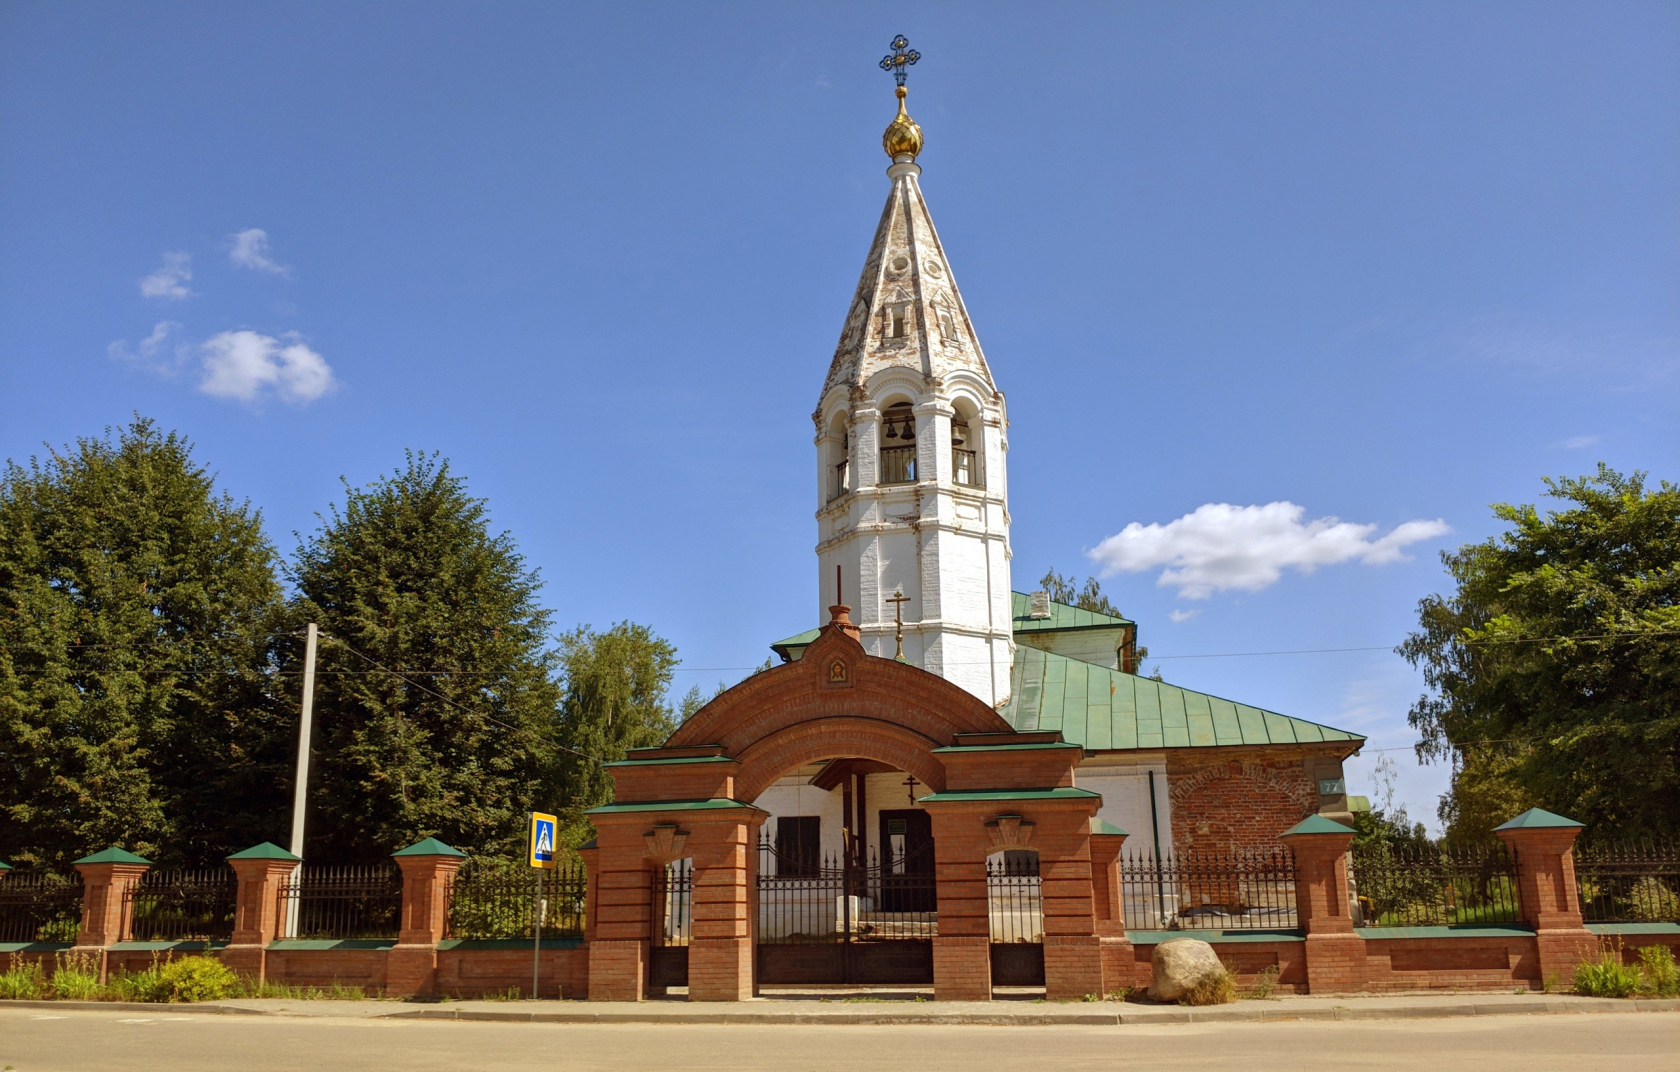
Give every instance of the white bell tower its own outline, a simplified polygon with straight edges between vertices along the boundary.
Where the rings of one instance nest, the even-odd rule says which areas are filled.
[[[901,81],[897,116],[884,134],[891,189],[815,413],[818,498],[819,622],[837,600],[835,566],[841,570],[844,597],[868,651],[889,658],[895,654],[894,595],[903,593],[904,658],[997,706],[1008,698],[1013,657],[1005,402],[990,372],[918,185],[922,131],[906,113]]]

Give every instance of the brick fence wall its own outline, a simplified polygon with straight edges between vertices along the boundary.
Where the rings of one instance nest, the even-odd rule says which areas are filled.
[[[1204,937],[1245,987],[1269,977],[1280,992],[1511,991],[1568,988],[1577,962],[1614,947],[1631,963],[1643,946],[1664,945],[1680,954],[1680,924],[1583,925],[1576,890],[1571,842],[1580,827],[1556,816],[1530,812],[1500,830],[1518,861],[1522,884],[1521,918],[1516,924],[1457,928],[1356,928],[1348,905],[1346,865],[1353,832],[1315,815],[1278,836],[1296,855],[1295,899],[1301,928],[1296,932],[1125,932],[1107,900],[1096,908],[1099,935],[1072,952],[1110,951],[1098,973],[1103,989],[1148,985],[1155,946],[1173,937]],[[261,856],[265,870],[242,864],[237,928],[230,944],[120,941],[124,928],[108,868],[84,867],[83,933],[78,943],[11,943],[0,945],[0,972],[32,960],[48,968],[63,954],[98,960],[106,973],[140,970],[159,959],[206,951],[248,976],[291,986],[354,986],[392,997],[470,997],[530,988],[533,951],[529,940],[445,940],[437,879],[459,861],[440,854],[410,856],[404,866],[403,927],[399,938],[383,940],[290,940],[275,938],[274,884],[291,862]],[[591,944],[584,938],[548,939],[541,950],[541,997],[588,998]],[[751,975],[750,944],[742,944],[740,972]],[[988,981],[976,977],[967,989],[983,997]],[[936,948],[936,969],[954,953]],[[124,879],[137,881],[145,862],[139,862]],[[751,984],[731,983],[731,993],[749,993]],[[985,965],[983,957],[961,960],[965,968]],[[1106,862],[1119,848],[1106,844]]]

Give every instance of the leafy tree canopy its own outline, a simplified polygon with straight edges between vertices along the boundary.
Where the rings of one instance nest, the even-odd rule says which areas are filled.
[[[203,863],[283,831],[286,758],[293,722],[268,701],[270,633],[283,624],[274,550],[263,535],[259,512],[214,491],[213,478],[194,462],[189,442],[138,417],[115,437],[88,438],[25,467],[9,462],[0,478],[0,858],[62,870],[72,859],[114,843],[165,863]]]
[[[623,759],[629,748],[660,745],[678,725],[666,697],[677,661],[676,649],[645,626],[623,621],[601,633],[585,625],[560,636],[560,659],[565,685],[560,729],[569,798],[562,804],[573,838],[587,837],[581,811],[611,801],[612,779],[600,763]]]
[[[563,796],[557,664],[546,642],[551,617],[537,602],[539,582],[506,534],[491,534],[483,500],[473,498],[445,460],[410,453],[406,466],[362,489],[346,487],[346,500],[298,550],[294,579],[301,594],[296,618],[316,621],[324,634],[318,661],[308,855],[316,859],[363,861],[430,835],[474,854],[520,852],[528,810],[546,810]],[[286,665],[294,670],[301,650],[293,644]]]
[[[1120,617],[1124,617],[1101,590],[1099,581],[1094,577],[1087,577],[1083,587],[1078,587],[1075,578],[1062,576],[1052,568],[1039,582],[1042,589],[1049,593],[1054,601],[1089,611]]]
[[[1598,836],[1671,835],[1680,825],[1680,489],[1666,482],[1648,490],[1643,472],[1625,476],[1601,464],[1594,476],[1546,481],[1547,494],[1564,505],[1544,515],[1532,505],[1498,504],[1492,509],[1510,528],[1493,538],[1442,555],[1457,587],[1450,596],[1430,596],[1419,603],[1420,628],[1397,650],[1423,671],[1429,690],[1410,711],[1422,758],[1451,758],[1455,765],[1454,787],[1440,810],[1452,838],[1474,838],[1533,803],[1583,822]]]

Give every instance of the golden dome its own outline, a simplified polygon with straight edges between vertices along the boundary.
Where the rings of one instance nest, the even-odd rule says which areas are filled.
[[[888,156],[895,159],[903,153],[915,158],[923,148],[923,135],[920,127],[907,113],[905,106],[906,89],[901,85],[895,88],[898,101],[898,113],[883,133],[883,147]]]

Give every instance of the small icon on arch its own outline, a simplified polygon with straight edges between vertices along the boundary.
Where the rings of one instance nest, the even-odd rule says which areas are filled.
[[[836,658],[831,662],[828,672],[828,684],[849,684],[849,668],[843,659]]]

